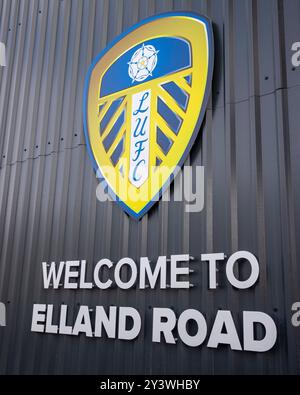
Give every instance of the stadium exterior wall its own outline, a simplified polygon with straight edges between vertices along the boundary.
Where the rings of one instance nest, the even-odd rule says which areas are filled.
[[[71,0],[0,0],[0,41],[6,44],[6,67],[0,67],[0,301],[6,304],[7,318],[6,326],[0,328],[0,373],[31,374],[144,374],[269,374],[300,373],[300,329],[291,325],[291,305],[300,299],[300,132],[300,69],[291,65],[291,44],[300,40],[300,2],[296,0],[209,0],[160,0]],[[82,98],[85,76],[92,59],[114,38],[135,23],[149,16],[172,10],[187,10],[206,15],[214,22],[215,59],[212,92],[203,126],[186,162],[192,166],[203,165],[205,169],[205,208],[199,213],[185,213],[184,202],[159,202],[138,222],[131,219],[113,202],[100,203],[96,199],[97,181],[86,150],[82,121]],[[192,281],[198,286],[190,290],[92,290],[43,290],[41,262],[81,259],[88,260],[89,275],[99,258],[107,257],[115,261],[128,255],[137,261],[142,256],[156,257],[186,252],[197,258],[190,266],[196,270]],[[218,309],[229,309],[238,321],[242,310],[259,310],[270,314],[278,326],[278,342],[271,351],[262,354],[233,351],[225,346],[215,350],[204,347],[190,348],[179,342],[175,345],[150,342],[151,326],[149,315],[154,306],[171,307],[178,313],[187,308],[199,309],[211,320]],[[69,304],[75,313],[79,304],[133,306],[142,313],[145,324],[139,337],[133,343],[119,340],[38,334],[30,332],[33,303]],[[229,255],[236,250],[248,250],[257,255],[260,265],[259,285],[242,293],[223,283],[217,291],[208,290],[206,273],[198,259],[201,253],[224,252]]]

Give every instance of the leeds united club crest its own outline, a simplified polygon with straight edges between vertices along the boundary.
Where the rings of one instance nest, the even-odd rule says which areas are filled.
[[[91,65],[86,78],[83,108],[85,136],[89,153],[95,169],[104,180],[109,193],[125,212],[137,219],[141,218],[160,197],[173,179],[179,166],[182,166],[193,144],[201,126],[210,92],[213,62],[213,43],[211,22],[206,18],[193,13],[180,12],[159,15],[140,22],[119,37],[97,56]]]

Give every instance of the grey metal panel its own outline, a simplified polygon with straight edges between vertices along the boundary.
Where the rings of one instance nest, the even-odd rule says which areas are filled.
[[[0,40],[7,44],[8,67],[0,69],[0,300],[7,303],[7,327],[0,330],[0,373],[300,373],[300,331],[290,325],[290,307],[300,296],[299,267],[300,230],[299,131],[300,68],[293,68],[290,61],[292,43],[300,40],[300,6],[298,0],[210,0],[139,0],[0,0]],[[145,17],[166,11],[184,9],[206,14],[213,20],[216,56],[212,95],[200,134],[186,164],[205,166],[205,208],[202,212],[187,214],[181,202],[160,202],[138,223],[130,219],[114,203],[97,203],[95,193],[97,182],[86,151],[81,114],[84,79],[91,60],[115,37],[130,26]],[[204,252],[223,251],[228,254],[239,249],[248,249],[259,257],[261,269],[259,285],[252,290],[238,292],[225,283],[224,268],[220,270],[220,290],[208,292],[205,266],[197,261],[190,264],[196,271],[192,278],[197,286],[189,291],[161,290],[60,291],[42,290],[41,262],[71,259],[85,259],[89,262],[88,275],[92,274],[92,266],[102,257],[109,257],[115,261],[124,256],[133,257],[148,256],[155,260],[160,254],[187,253],[197,257]],[[176,346],[151,343],[151,311],[154,306],[172,307],[177,313],[188,307],[197,308],[204,312],[211,327],[213,314],[220,308],[232,310],[236,320],[241,318],[241,310],[263,310],[273,316],[279,328],[278,343],[272,351],[261,355],[203,348],[191,349],[179,342]],[[139,308],[145,325],[138,340],[131,342],[46,335],[29,332],[33,302],[69,304],[74,317],[80,304],[127,305]]]

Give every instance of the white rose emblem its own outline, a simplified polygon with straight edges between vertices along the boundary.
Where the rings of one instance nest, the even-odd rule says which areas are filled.
[[[129,67],[128,68],[128,73],[131,79],[132,79],[132,83],[136,81],[140,82],[146,79],[147,77],[152,76],[152,73],[155,68],[157,64],[157,55],[159,51],[156,50],[154,46],[150,45],[144,45],[137,50],[136,50],[131,59],[128,63]]]

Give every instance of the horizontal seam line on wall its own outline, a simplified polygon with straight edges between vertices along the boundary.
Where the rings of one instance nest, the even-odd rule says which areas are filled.
[[[227,104],[228,105],[233,105],[249,101],[253,98],[259,98],[268,96],[273,94],[279,91],[283,91],[285,90],[287,91],[294,88],[299,87],[300,87],[300,84],[297,84],[290,87],[283,87],[277,88],[274,90],[270,92],[260,95],[254,94],[256,95],[252,95],[246,98],[231,102],[229,101],[224,103],[226,104],[224,105],[209,107],[208,105],[207,109],[212,110],[220,108],[225,108]]]
[[[67,150],[72,150],[78,148],[82,146],[86,146],[86,144],[82,143],[72,147],[65,147],[64,149],[55,151],[51,151],[50,153],[45,154],[41,154],[37,156],[33,157],[29,157],[22,160],[17,160],[13,162],[5,164],[4,166],[0,166],[0,170],[2,170],[6,168],[7,167],[9,167],[19,163],[23,163],[22,164],[30,160],[35,160],[42,157],[46,157],[56,154],[62,153]]]
[[[281,87],[274,90],[270,92],[260,95],[252,95],[247,98],[232,102],[225,102],[225,105],[211,107],[207,106],[207,110],[214,111],[212,110],[224,108],[229,105],[233,105],[238,104],[245,102],[249,102],[251,99],[255,98],[259,98],[269,96],[279,91],[282,91],[292,89],[296,87],[300,87],[300,84],[297,84],[290,87]],[[6,168],[7,167],[12,166],[18,163],[23,163],[27,161],[49,156],[55,154],[61,153],[65,151],[66,150],[72,150],[81,146],[86,146],[86,143],[82,143],[72,147],[66,147],[62,150],[52,151],[49,153],[45,154],[41,154],[37,156],[33,157],[29,157],[25,159],[21,160],[17,160],[13,162],[8,163],[4,164],[6,165],[0,166],[0,170],[2,170]]]

